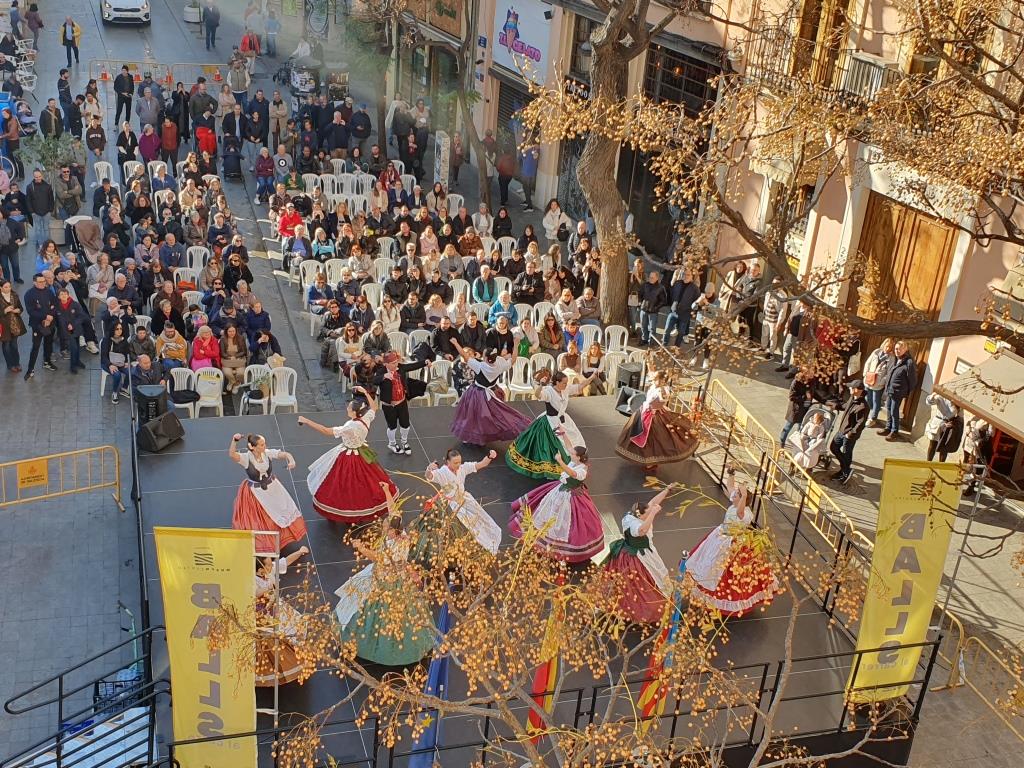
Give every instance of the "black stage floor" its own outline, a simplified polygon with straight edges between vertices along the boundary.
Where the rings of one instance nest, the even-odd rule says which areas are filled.
[[[244,474],[226,452],[233,433],[261,433],[269,446],[287,450],[296,457],[297,469],[289,472],[277,463],[275,471],[302,508],[307,523],[311,565],[327,600],[335,602],[334,592],[362,563],[355,562],[351,548],[342,543],[343,527],[326,521],[315,513],[305,481],[306,467],[334,444],[333,440],[297,424],[296,413],[184,420],[186,437],[162,453],[139,457],[153,626],[163,623],[162,601],[152,537],[152,526],[229,527],[234,496]],[[614,398],[610,397],[574,398],[569,410],[585,438],[591,458],[588,487],[604,519],[607,542],[618,535],[620,518],[635,499],[653,495],[643,487],[643,470],[617,457],[613,448],[625,419],[614,410]],[[771,686],[775,662],[783,657],[789,602],[783,596],[765,611],[730,623],[731,639],[719,655],[723,664],[746,665],[770,662],[767,684]],[[373,424],[370,443],[387,471],[420,474],[431,460],[441,460],[446,449],[459,443],[450,435],[451,407],[413,408],[412,456],[394,456],[387,451],[382,417]],[[657,520],[656,545],[670,569],[677,563],[682,550],[691,548],[723,517],[721,508],[691,508],[683,517],[667,511]],[[509,515],[509,503],[534,486],[537,482],[509,470],[500,457],[489,468],[468,478],[467,487],[503,528]],[[292,684],[280,688],[281,723],[289,722],[288,713],[314,714],[340,699],[345,683],[325,670],[302,685]],[[851,651],[849,639],[809,602],[800,618],[793,653],[798,657]],[[790,702],[780,716],[779,727],[806,732],[835,726],[842,707],[842,695]],[[846,660],[827,659],[797,666],[785,696],[842,690],[849,672]],[[333,755],[344,765],[364,763],[373,743],[372,732],[348,725],[334,730],[327,742]],[[661,467],[659,478],[682,483],[725,501],[715,482],[695,460]],[[444,719],[444,742],[473,741],[478,735],[457,727],[455,719]],[[169,677],[163,642],[155,646],[155,676]],[[343,413],[313,413],[310,418],[330,426],[344,423]],[[447,754],[445,766],[468,765],[472,756],[469,750]],[[398,487],[423,493],[424,486],[407,477],[393,475]],[[465,460],[479,459],[487,449],[461,445]],[[538,402],[516,402],[514,407],[534,415],[541,411]],[[258,691],[260,707],[272,706],[270,691]],[[269,727],[269,719],[261,717],[260,727]],[[515,542],[507,534],[503,546]]]

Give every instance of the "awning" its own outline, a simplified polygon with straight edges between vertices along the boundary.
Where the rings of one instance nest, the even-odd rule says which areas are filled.
[[[936,386],[934,391],[961,406],[964,410],[981,417],[995,427],[1020,441],[1024,441],[1024,391],[1018,391],[1024,389],[1024,358],[1007,351],[1000,351],[985,361],[953,379]]]
[[[750,160],[749,165],[752,172],[762,175],[784,186],[788,186],[792,179],[794,168],[794,162],[780,158],[762,158],[755,155]]]

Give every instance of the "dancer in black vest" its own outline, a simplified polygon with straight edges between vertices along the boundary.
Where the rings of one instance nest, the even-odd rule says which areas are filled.
[[[422,395],[426,390],[425,382],[409,379],[408,372],[424,368],[427,363],[416,361],[400,364],[398,353],[390,352],[384,356],[384,367],[376,381],[382,410],[387,424],[388,448],[392,453],[410,455],[412,450],[408,442],[410,420],[408,403],[410,399]]]

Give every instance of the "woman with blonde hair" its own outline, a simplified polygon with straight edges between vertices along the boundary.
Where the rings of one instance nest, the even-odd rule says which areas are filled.
[[[376,314],[376,318],[382,323],[385,333],[389,333],[400,330],[401,324],[401,307],[396,305],[389,295],[384,294],[382,300],[380,308]]]
[[[447,317],[447,309],[440,295],[436,293],[432,293],[427,303],[425,309],[426,325],[428,329],[434,329],[439,325],[441,318]]]
[[[227,83],[222,85],[217,97],[217,105],[216,116],[218,123],[223,120],[225,116],[233,111],[236,101]]]
[[[460,291],[448,307],[448,314],[453,326],[460,330],[466,322],[468,314],[471,308],[469,305],[464,292]]]

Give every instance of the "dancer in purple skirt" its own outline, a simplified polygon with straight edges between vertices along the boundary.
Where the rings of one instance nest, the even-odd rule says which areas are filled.
[[[458,347],[466,365],[476,374],[473,383],[466,390],[457,403],[451,429],[453,434],[463,442],[475,445],[484,445],[492,442],[513,440],[531,424],[532,418],[520,413],[505,403],[503,391],[497,385],[498,380],[515,362],[517,350],[510,356],[499,356],[496,349],[488,349],[483,360],[476,359],[474,350],[468,347]]]

